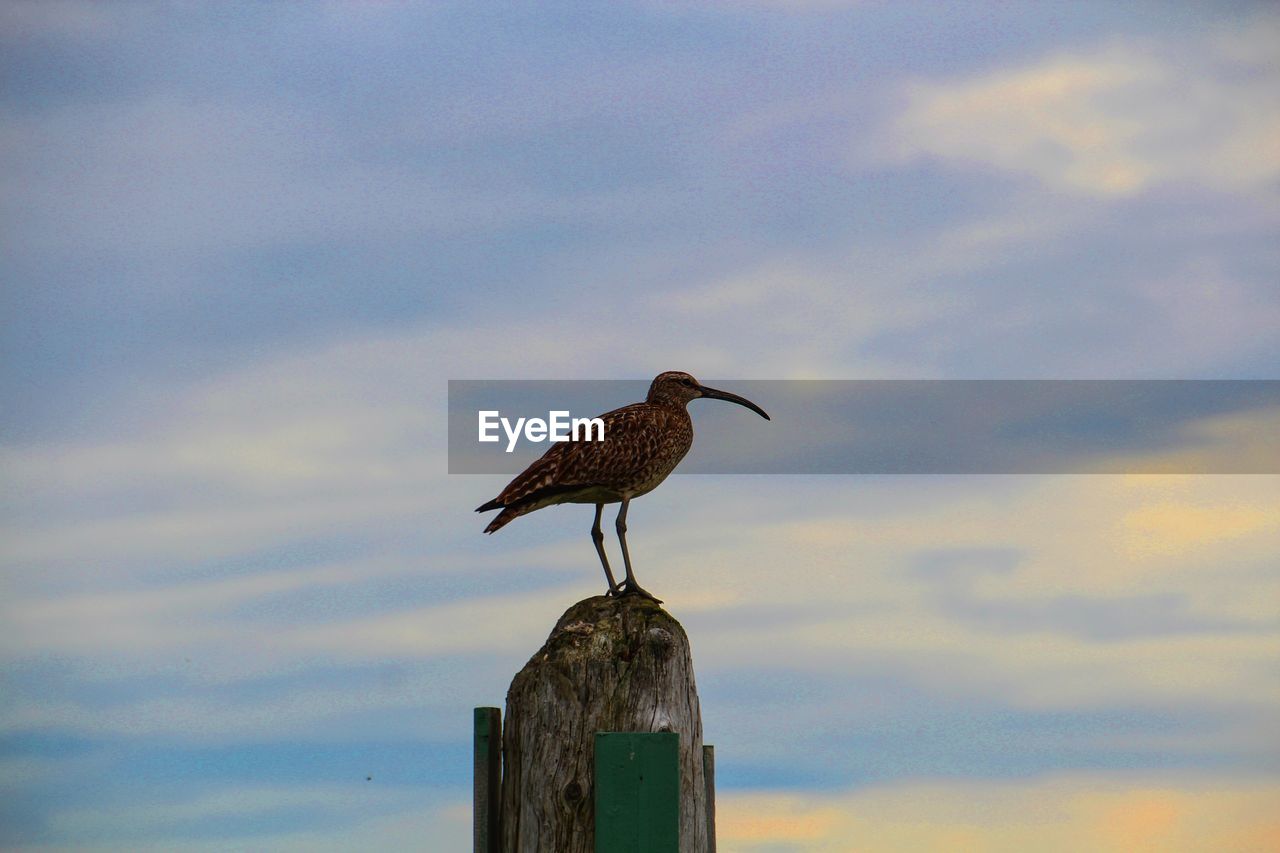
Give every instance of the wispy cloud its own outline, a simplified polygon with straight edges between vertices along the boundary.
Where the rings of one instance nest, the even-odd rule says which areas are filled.
[[[927,157],[953,163],[968,163],[1031,176],[1055,188],[1093,195],[1125,196],[1166,184],[1186,182],[1222,189],[1266,189],[1280,174],[1280,63],[1270,54],[1254,49],[1267,32],[1274,44],[1280,25],[1273,16],[1261,16],[1250,25],[1176,43],[1119,42],[1088,52],[1057,55],[1028,66],[1001,70],[968,79],[918,83],[907,90],[907,104],[885,146],[899,159]]]
[[[722,794],[718,806],[718,842],[735,850],[816,853],[856,849],[869,851],[962,849],[992,851],[1092,851],[1119,853],[1137,850],[1183,851],[1234,850],[1243,853],[1262,853],[1280,844],[1280,824],[1273,815],[1280,788],[1271,782],[1199,777],[1172,778],[1129,775],[1118,778],[1101,776],[1058,776],[1010,783],[956,782],[912,783],[833,796],[798,796],[782,792]]]
[[[251,846],[256,850],[348,850],[366,847],[385,849],[410,849],[420,846],[427,837],[450,849],[465,846],[470,820],[461,805],[415,791],[370,784],[361,789],[314,786],[283,787],[245,786],[213,791],[185,800],[168,797],[152,806],[132,805],[122,809],[73,808],[57,818],[51,830],[67,837],[94,839],[80,849],[93,850],[160,850],[187,851],[226,850],[228,846]],[[343,816],[342,827],[334,827],[334,816]],[[305,826],[318,823],[325,827],[312,830]]]

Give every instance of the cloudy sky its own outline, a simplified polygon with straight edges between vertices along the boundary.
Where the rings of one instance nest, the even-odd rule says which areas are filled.
[[[691,0],[601,4],[4,2],[0,4],[0,299],[0,626],[0,845],[14,849],[227,850],[467,849],[472,706],[501,704],[508,683],[568,604],[603,589],[583,507],[547,509],[486,538],[472,509],[499,490],[503,477],[445,473],[448,379],[645,379],[670,368],[721,379],[1047,379],[1274,379],[1280,359],[1280,14],[1253,3],[918,3]],[[690,631],[708,742],[716,744],[720,849],[737,851],[972,850],[1270,850],[1280,846],[1280,479],[1276,476],[785,476],[678,476],[632,507],[629,539],[639,575]],[[1221,418],[1199,426],[1217,436],[1253,433]]]

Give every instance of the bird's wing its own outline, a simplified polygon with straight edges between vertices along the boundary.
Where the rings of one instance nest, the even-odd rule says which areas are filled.
[[[608,485],[619,480],[625,480],[660,449],[662,431],[654,421],[646,404],[634,404],[601,415],[604,425],[604,441],[580,440],[554,443],[546,453],[513,479],[493,501],[481,508],[493,509],[543,497],[556,492],[576,490],[585,486]]]
[[[557,483],[557,475],[562,466],[562,459],[568,443],[557,443],[552,445],[544,455],[532,463],[505,487],[496,498],[478,508],[478,512],[514,505],[526,500],[535,499]]]
[[[567,444],[562,463],[562,482],[584,485],[608,485],[619,482],[625,482],[639,475],[649,461],[661,451],[664,423],[654,419],[662,414],[643,402],[617,409],[600,416],[604,423],[604,439],[600,441],[580,441]]]

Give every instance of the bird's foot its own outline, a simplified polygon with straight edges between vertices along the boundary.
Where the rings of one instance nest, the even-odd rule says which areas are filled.
[[[662,601],[652,594],[642,588],[633,579],[622,582],[620,595],[625,596],[637,595],[651,600],[661,605]]]

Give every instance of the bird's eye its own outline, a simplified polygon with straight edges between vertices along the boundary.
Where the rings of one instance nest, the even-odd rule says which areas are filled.
[[[692,380],[688,378],[682,378],[680,381],[682,385],[688,386],[692,386]]]

